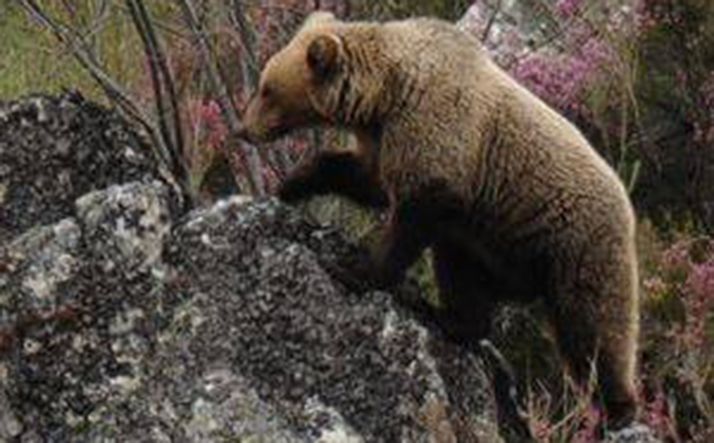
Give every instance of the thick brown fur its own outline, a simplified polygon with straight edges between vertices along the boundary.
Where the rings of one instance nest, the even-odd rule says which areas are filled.
[[[634,243],[635,221],[629,198],[616,174],[596,153],[575,127],[511,78],[491,61],[478,42],[446,23],[426,18],[384,23],[345,23],[323,13],[311,16],[292,41],[269,61],[261,77],[260,89],[250,103],[244,117],[244,136],[258,140],[270,139],[297,127],[320,125],[349,129],[358,140],[353,150],[325,152],[298,168],[280,190],[284,200],[293,201],[324,193],[341,194],[367,206],[387,208],[388,222],[374,259],[376,276],[383,282],[396,282],[427,246],[434,251],[436,271],[445,308],[439,315],[449,329],[476,339],[487,332],[488,317],[498,301],[545,299],[561,350],[576,381],[587,382],[594,361],[602,396],[612,423],[626,423],[636,415],[636,400],[634,383],[639,319],[637,262]]]

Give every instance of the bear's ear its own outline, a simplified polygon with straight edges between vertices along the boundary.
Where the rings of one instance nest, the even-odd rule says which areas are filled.
[[[339,62],[341,41],[337,36],[331,34],[316,36],[308,46],[307,55],[307,61],[308,65],[317,78],[322,80],[328,77],[334,72],[337,67]]]

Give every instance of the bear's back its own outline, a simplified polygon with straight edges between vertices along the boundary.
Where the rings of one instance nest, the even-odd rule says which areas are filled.
[[[454,82],[461,82],[475,75],[481,63],[488,62],[488,56],[480,42],[476,39],[461,31],[452,24],[441,20],[429,18],[415,18],[402,21],[388,22],[384,24],[383,31],[386,35],[385,41],[387,46],[386,50],[394,60],[404,63],[426,74],[441,75],[447,76]]]
[[[515,213],[505,215],[503,205],[498,204],[494,219],[518,225],[548,202],[565,200],[564,205],[586,206],[593,217],[617,224],[629,235],[633,228],[633,217],[627,193],[617,175],[572,123],[496,65],[480,42],[449,23],[433,19],[420,18],[383,24],[387,52],[399,65],[406,80],[399,79],[399,85],[410,81],[416,84],[415,89],[424,91],[419,106],[405,110],[407,124],[400,126],[391,140],[396,147],[412,146],[411,152],[418,150],[416,157],[400,147],[398,156],[410,157],[411,173],[446,183],[467,202],[476,197],[474,187],[492,190],[507,186],[503,191],[522,203]],[[394,159],[395,169],[402,170],[406,161]],[[615,212],[617,216],[610,216],[602,212]]]

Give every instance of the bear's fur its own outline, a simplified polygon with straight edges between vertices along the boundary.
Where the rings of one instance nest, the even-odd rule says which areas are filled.
[[[364,205],[388,209],[388,223],[375,255],[373,275],[382,282],[396,282],[426,248],[431,246],[444,309],[438,315],[449,330],[475,339],[485,334],[497,301],[544,299],[561,349],[574,379],[585,384],[594,365],[611,424],[627,423],[636,415],[635,374],[639,318],[637,262],[635,251],[635,218],[626,191],[615,173],[597,154],[575,127],[497,67],[477,41],[447,23],[426,18],[384,23],[344,23],[323,12],[311,16],[287,46],[269,60],[262,74],[259,90],[245,111],[243,136],[255,140],[268,140],[294,128],[315,125],[338,127],[351,131],[358,141],[354,149],[321,153],[300,167],[286,180],[279,195],[290,202],[324,192],[344,195]]]

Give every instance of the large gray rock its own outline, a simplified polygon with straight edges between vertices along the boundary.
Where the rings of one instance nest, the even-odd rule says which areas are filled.
[[[236,198],[188,215],[171,230],[167,190],[159,183],[133,183],[92,193],[77,201],[77,217],[30,231],[7,244],[3,257],[6,271],[0,281],[1,352],[0,365],[0,438],[100,441],[109,437],[140,441],[212,441],[226,439],[265,441],[496,441],[495,406],[488,379],[478,358],[425,328],[387,294],[378,292],[352,293],[326,270],[344,258],[358,254],[334,229],[311,225],[291,210],[273,201],[252,203]]]
[[[74,92],[58,96],[38,96],[14,102],[0,102],[0,244],[32,227],[56,222],[70,215],[75,199],[90,191],[102,189],[110,185],[134,181],[150,181],[159,177],[159,168],[147,146],[130,126],[114,112],[87,101]]]

